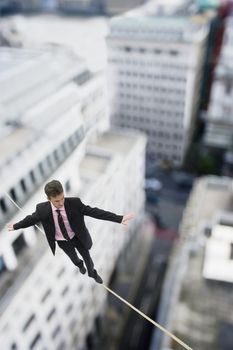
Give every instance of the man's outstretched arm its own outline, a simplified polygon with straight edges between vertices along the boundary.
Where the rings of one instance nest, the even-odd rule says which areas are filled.
[[[14,224],[10,223],[9,222],[6,226],[9,232],[10,231],[17,230],[22,228],[26,228],[37,224],[40,220],[40,219],[37,212],[35,212],[32,214],[27,216],[22,220]]]
[[[88,205],[83,204],[80,199],[80,202],[81,208],[83,215],[89,216],[94,218],[103,220],[116,222],[121,223],[125,225],[127,225],[130,220],[134,217],[134,214],[131,213],[123,216],[124,215],[118,215],[114,213],[100,209],[96,207],[91,207]]]

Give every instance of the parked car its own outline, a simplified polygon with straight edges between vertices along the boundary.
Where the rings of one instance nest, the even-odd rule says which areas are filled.
[[[195,176],[191,174],[189,174],[183,171],[173,171],[172,176],[173,179],[176,184],[180,187],[190,189],[192,187]]]
[[[162,188],[162,183],[158,180],[155,178],[147,178],[145,181],[145,187],[144,187],[146,191],[149,190],[159,192]]]

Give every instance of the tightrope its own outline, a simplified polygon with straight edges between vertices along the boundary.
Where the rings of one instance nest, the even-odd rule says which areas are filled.
[[[189,350],[194,350],[190,347],[180,339],[166,329],[162,326],[149,317],[130,303],[112,290],[104,284],[101,284],[106,290],[124,303],[129,307],[139,314],[141,316],[163,332],[174,340],[181,345],[184,349]],[[11,198],[7,192],[5,192],[6,195],[9,199],[20,211],[24,212],[22,208]],[[45,234],[43,230],[37,225],[34,225],[44,234]]]
[[[194,350],[173,334],[167,330],[162,326],[153,320],[130,303],[116,293],[106,286],[107,285],[102,284],[102,285],[105,289],[116,297],[139,314],[140,315],[162,331],[173,339],[178,343],[188,350]]]

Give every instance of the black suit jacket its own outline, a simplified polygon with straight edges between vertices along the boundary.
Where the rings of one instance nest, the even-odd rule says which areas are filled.
[[[64,205],[69,222],[71,227],[73,231],[79,238],[86,249],[90,249],[92,245],[92,240],[84,221],[84,215],[89,216],[98,219],[121,223],[124,216],[119,215],[94,207],[94,208],[84,204],[82,202],[79,198],[73,197],[65,198]],[[56,243],[55,245],[55,228],[52,211],[51,204],[49,201],[41,203],[37,204],[35,212],[27,216],[22,220],[18,222],[13,225],[15,230],[32,226],[40,222],[41,222],[43,227],[50,247],[55,256]]]

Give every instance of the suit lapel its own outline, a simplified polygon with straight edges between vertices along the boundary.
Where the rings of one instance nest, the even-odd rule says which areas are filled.
[[[55,237],[55,226],[53,216],[51,204],[49,201],[47,202],[46,211],[48,216],[49,224],[50,222],[52,232],[54,237]]]

